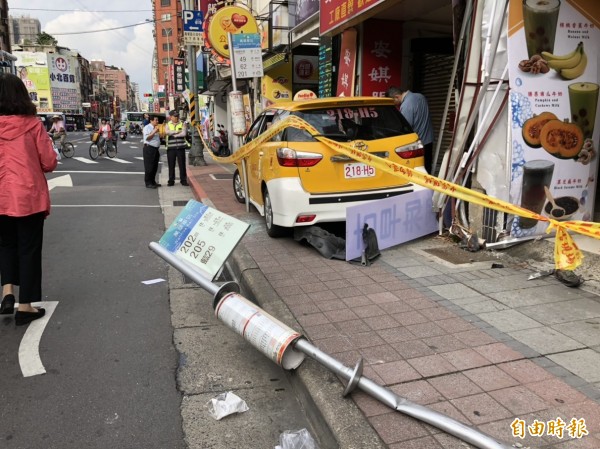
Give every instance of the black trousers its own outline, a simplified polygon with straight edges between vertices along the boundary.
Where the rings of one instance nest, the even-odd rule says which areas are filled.
[[[146,144],[145,144],[143,148],[143,156],[145,175],[144,174],[145,185],[147,186],[156,185],[156,177],[158,169],[160,157],[159,148]]]
[[[19,303],[26,304],[41,301],[43,229],[45,218],[45,213],[38,213],[29,216],[21,217],[13,217],[0,215],[0,273],[2,285],[11,284],[20,286],[19,293]]]
[[[433,143],[429,143],[429,144],[424,145],[424,156],[425,160],[424,165],[425,163],[425,168],[428,174],[432,174],[433,164]]]
[[[185,148],[181,148],[177,149],[167,149],[168,172],[169,174],[168,182],[171,184],[174,184],[175,178],[175,164],[177,160],[179,170],[179,174],[180,182],[187,182],[187,177],[185,155]]]

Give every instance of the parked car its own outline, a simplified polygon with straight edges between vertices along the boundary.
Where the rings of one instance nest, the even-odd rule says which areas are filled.
[[[401,179],[354,160],[331,149],[303,130],[287,127],[246,157],[249,202],[264,216],[269,236],[276,237],[284,234],[287,228],[312,225],[324,222],[344,221],[347,207],[378,199],[404,194],[422,188],[411,183],[403,183]],[[312,125],[322,135],[364,151],[424,172],[424,150],[420,141],[391,99],[374,97],[353,97],[349,98],[330,98],[274,104],[258,116],[246,135],[245,142],[249,142],[261,135],[265,130],[292,115],[298,116]],[[234,194],[239,202],[245,202],[245,192],[240,161],[234,174],[233,182]]]

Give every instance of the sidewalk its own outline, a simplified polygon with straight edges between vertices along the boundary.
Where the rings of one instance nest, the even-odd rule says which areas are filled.
[[[209,166],[187,168],[195,198],[253,225],[233,255],[231,264],[247,295],[254,297],[265,309],[308,337],[315,345],[352,368],[361,356],[365,362],[364,375],[411,401],[437,410],[487,433],[508,444],[518,443],[535,448],[576,449],[600,449],[600,299],[595,291],[568,288],[550,276],[528,281],[532,268],[498,252],[467,253],[442,237],[434,236],[382,251],[382,256],[369,268],[323,258],[317,251],[290,238],[272,239],[266,235],[262,217],[252,207],[249,213],[234,199],[231,172],[206,157]],[[362,392],[353,392],[350,400],[341,398],[343,385],[321,367],[309,360],[292,374],[300,377],[343,448],[444,449],[472,447],[436,429],[385,407]],[[511,423],[517,418],[528,427],[536,421],[548,424],[539,437],[525,428],[524,439],[513,437]],[[572,440],[567,429],[573,418],[581,431],[582,419],[589,434]],[[566,423],[563,437],[548,431],[550,425],[559,423],[558,418]],[[501,263],[505,268],[491,269],[492,263]]]

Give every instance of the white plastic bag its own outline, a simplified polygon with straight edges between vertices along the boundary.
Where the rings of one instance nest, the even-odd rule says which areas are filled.
[[[53,146],[53,150],[55,151],[57,160],[60,161],[61,159],[62,158],[60,153],[58,149],[54,144]]]
[[[316,443],[306,428],[295,431],[284,431],[280,436],[280,449],[319,449]]]
[[[207,403],[208,410],[210,414],[214,419],[219,420],[226,416],[236,413],[241,413],[249,410],[249,408],[243,399],[231,392],[227,392],[218,395]]]

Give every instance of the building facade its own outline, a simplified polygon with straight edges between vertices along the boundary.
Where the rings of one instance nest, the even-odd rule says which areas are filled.
[[[35,42],[37,37],[41,32],[41,26],[40,22],[37,18],[33,18],[26,16],[16,17],[10,16],[8,22],[10,30],[10,39],[11,45],[20,45]],[[3,22],[4,24],[4,17]]]
[[[10,26],[10,23],[8,13],[8,0],[1,0],[0,3],[0,50],[7,52],[11,52]]]

